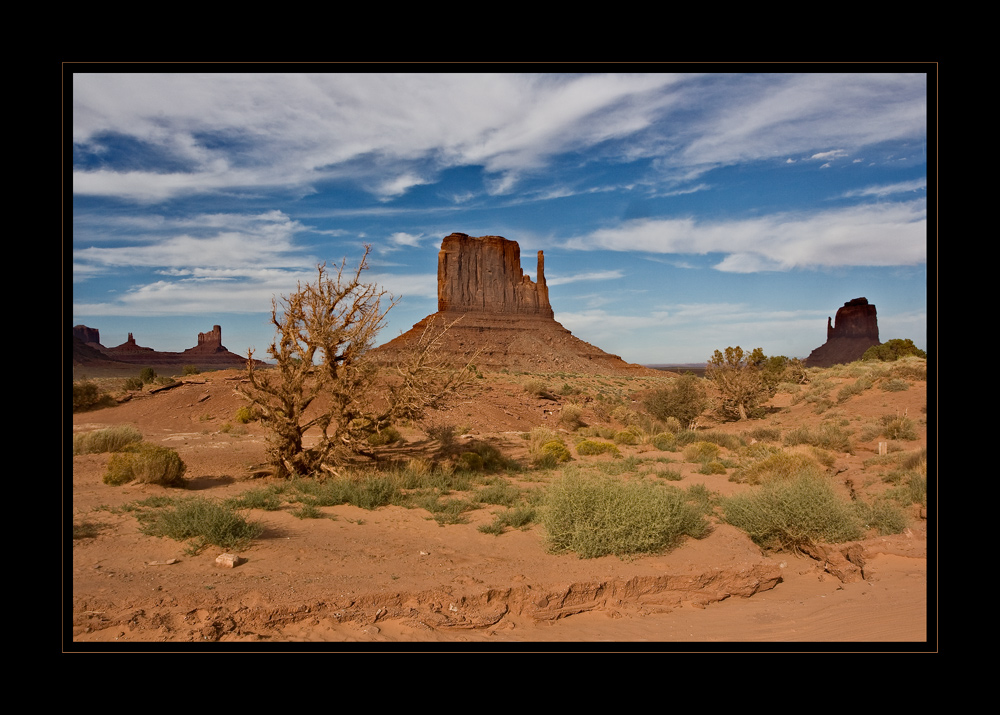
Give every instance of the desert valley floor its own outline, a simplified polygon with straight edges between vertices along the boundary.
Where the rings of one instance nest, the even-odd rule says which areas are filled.
[[[236,423],[233,416],[245,402],[234,390],[244,374],[233,368],[187,376],[179,386],[157,392],[144,391],[115,406],[72,414],[73,434],[124,424],[136,426],[146,441],[176,449],[187,467],[184,490],[137,484],[110,486],[102,482],[110,454],[81,454],[66,459],[66,524],[75,537],[66,541],[64,642],[69,650],[153,649],[164,643],[192,649],[312,648],[400,650],[439,648],[530,650],[592,649],[611,650],[765,649],[822,650],[927,650],[937,641],[934,507],[908,506],[906,529],[891,535],[870,534],[851,545],[831,547],[824,558],[763,550],[736,528],[716,519],[709,534],[662,554],[584,559],[572,554],[549,554],[540,523],[494,535],[478,528],[493,521],[498,508],[484,503],[464,513],[461,523],[441,523],[424,509],[388,505],[371,510],[346,505],[323,507],[318,518],[299,518],[290,506],[248,513],[265,528],[230,569],[218,566],[219,547],[192,554],[181,541],[144,535],[130,506],[156,496],[200,496],[220,501],[263,486],[271,479],[251,476],[266,460],[266,434],[259,422]],[[602,376],[559,373],[528,375],[489,373],[422,423],[399,426],[404,442],[385,449],[385,460],[433,459],[441,446],[427,435],[433,425],[454,425],[463,440],[485,441],[526,466],[530,462],[528,434],[547,427],[573,446],[581,428],[566,428],[559,415],[569,404],[582,406],[582,425],[615,429],[614,420],[598,410],[599,394],[629,404],[645,391],[670,383],[677,375]],[[888,415],[907,418],[916,428],[915,438],[889,443],[897,456],[928,449],[928,392],[926,379],[909,379],[908,389],[887,392],[876,385],[838,401],[838,392],[857,379],[842,369],[773,397],[764,419],[724,423],[703,415],[698,429],[739,435],[749,443],[752,429],[765,426],[775,435],[834,422],[851,434],[851,450],[831,453],[826,471],[842,495],[871,500],[890,488],[891,460],[876,459],[881,437],[864,428]],[[662,451],[641,440],[619,448],[636,472],[651,480],[667,468],[681,475],[669,484],[683,488],[699,483],[722,497],[756,488],[729,480],[732,473],[704,474],[679,451]],[[544,489],[560,470],[525,468],[492,476],[527,492]],[[76,368],[74,379],[89,378],[112,391],[128,374]],[[598,467],[612,456],[573,456],[569,465]],[[524,388],[527,380],[545,383],[544,396]],[[934,460],[928,458],[931,494],[936,480]],[[740,455],[722,450],[734,464]]]

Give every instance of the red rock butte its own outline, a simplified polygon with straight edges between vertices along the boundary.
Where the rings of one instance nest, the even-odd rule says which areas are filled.
[[[472,361],[478,368],[530,372],[561,371],[594,374],[637,374],[654,373],[651,369],[629,363],[577,338],[555,320],[545,279],[543,251],[538,251],[536,281],[525,274],[520,264],[520,249],[517,242],[498,236],[472,237],[462,233],[453,233],[443,239],[438,258],[438,311],[420,321],[410,330],[375,350],[373,356],[382,361],[395,361],[401,352],[409,351],[429,327],[434,330],[454,323],[442,340],[441,351],[444,356],[458,362]]]
[[[124,363],[150,365],[178,365],[195,364],[199,366],[218,367],[246,366],[246,357],[230,352],[222,343],[221,326],[215,324],[211,331],[198,334],[197,345],[180,352],[162,352],[138,345],[132,333],[128,333],[126,342],[109,349],[100,343],[99,329],[78,325],[73,327],[74,355],[74,364],[93,364],[99,362]]]
[[[876,311],[876,307],[865,298],[861,297],[848,301],[837,311],[835,323],[828,318],[826,343],[813,351],[804,362],[808,367],[829,367],[836,364],[844,364],[859,360],[868,348],[880,345]]]

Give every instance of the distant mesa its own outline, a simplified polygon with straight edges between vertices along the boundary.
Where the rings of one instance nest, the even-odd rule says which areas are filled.
[[[862,297],[848,301],[837,311],[835,323],[828,317],[827,334],[827,342],[813,351],[805,361],[806,365],[812,367],[828,367],[838,364],[844,364],[859,360],[867,349],[880,344],[875,305],[869,303],[866,298]]]
[[[99,329],[78,325],[73,328],[73,360],[75,365],[82,365],[102,363],[120,363],[150,365],[183,365],[192,364],[209,367],[225,367],[242,366],[246,364],[246,357],[230,352],[222,343],[221,326],[215,325],[210,332],[199,333],[197,345],[182,352],[162,352],[138,345],[132,333],[129,333],[126,342],[111,348],[103,346],[100,341]]]
[[[448,332],[441,344],[442,353],[457,361],[472,360],[478,367],[496,370],[506,369],[529,372],[563,371],[594,374],[643,374],[651,371],[645,367],[628,363],[577,338],[555,320],[545,279],[543,251],[538,252],[535,282],[521,269],[519,243],[500,236],[472,237],[463,233],[453,233],[443,239],[438,257],[438,311],[414,325],[412,329],[373,351],[376,359],[391,362],[408,352],[430,324],[437,330],[459,320]]]

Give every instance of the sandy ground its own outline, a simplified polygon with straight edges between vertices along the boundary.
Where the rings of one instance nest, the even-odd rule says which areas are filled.
[[[93,535],[68,541],[64,635],[68,650],[185,648],[343,650],[771,650],[933,650],[937,647],[935,537],[924,512],[915,507],[905,533],[860,541],[863,566],[856,580],[845,580],[820,559],[762,551],[735,528],[719,523],[707,538],[687,541],[670,553],[627,559],[548,554],[540,525],[495,536],[476,529],[493,519],[494,506],[470,512],[468,523],[441,526],[420,509],[385,507],[370,511],[346,505],[322,509],[326,518],[301,520],[286,511],[252,513],[266,528],[233,569],[217,566],[218,548],[190,556],[180,542],[141,535],[135,516],[112,509],[152,496],[179,492],[149,485],[107,486],[102,481],[109,454],[74,456],[64,484],[71,486],[66,522],[93,527]],[[187,464],[188,493],[222,499],[263,484],[246,476],[265,460],[265,435],[257,422],[233,429],[232,417],[243,402],[234,392],[237,370],[200,374],[181,387],[133,399],[119,406],[73,415],[74,432],[127,423],[138,427],[146,440],[175,448]],[[537,426],[551,426],[567,398],[539,399],[526,394],[518,378],[493,374],[430,421],[460,425],[467,434],[493,442],[513,457],[525,457],[523,433]],[[919,418],[921,438],[906,449],[926,446],[926,384],[919,381],[905,393],[869,390],[837,408],[851,421],[894,412]],[[838,484],[870,496],[886,486],[863,462],[878,450],[876,441],[837,456]],[[785,430],[824,419],[808,404],[792,404],[791,396],[778,394],[766,424]],[[674,463],[684,477],[678,486],[700,483],[724,495],[752,487],[729,482],[726,475],[701,475],[693,464]],[[434,448],[418,425],[404,431],[409,451]],[[510,477],[525,489],[544,487],[545,477],[529,471]],[[708,428],[741,432],[749,425],[708,423]],[[621,390],[644,387],[642,380],[615,380]],[[565,377],[566,381],[593,387],[596,378]],[[649,445],[626,449],[647,455]],[[549,377],[557,388],[563,377]]]

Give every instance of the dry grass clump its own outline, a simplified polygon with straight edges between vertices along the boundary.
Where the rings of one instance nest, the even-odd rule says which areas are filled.
[[[118,425],[85,433],[76,433],[73,438],[73,455],[97,453],[117,452],[129,446],[142,441],[143,437],[137,428],[131,425]]]
[[[549,548],[554,553],[574,552],[582,558],[593,558],[608,555],[626,556],[631,554],[660,552],[677,546],[685,536],[699,538],[705,535],[709,528],[703,512],[690,501],[682,490],[645,481],[628,482],[618,479],[570,473],[553,482],[548,488],[542,519]]]
[[[166,537],[180,541],[189,541],[188,553],[196,553],[211,545],[217,546],[227,550],[242,550],[264,531],[260,524],[248,521],[239,512],[228,506],[200,497],[195,497],[177,501],[169,508],[144,511],[137,514],[140,524],[140,529],[145,535]]]
[[[819,464],[813,459],[803,454],[785,451],[778,448],[755,444],[744,456],[736,470],[730,475],[729,480],[733,482],[758,485],[776,481],[788,481],[804,475],[819,476],[822,472]]]
[[[585,439],[576,444],[577,455],[588,456],[604,454],[610,454],[615,457],[622,457],[621,452],[615,444],[607,442],[601,442],[593,440]]]
[[[817,431],[804,426],[791,431],[784,436],[784,444],[791,446],[802,444],[806,444],[833,451],[854,453],[853,447],[850,440],[850,433],[840,425],[830,421],[822,422]]]
[[[133,482],[174,486],[182,484],[186,466],[175,450],[146,443],[138,443],[113,454],[110,459],[103,479],[104,483],[115,486]]]
[[[804,474],[791,480],[777,480],[768,482],[753,492],[731,496],[722,500],[723,516],[726,522],[746,532],[754,542],[763,548],[797,552],[814,542],[840,543],[861,538],[864,532],[862,524],[851,502],[840,499],[826,479],[816,475]]]
[[[571,403],[564,406],[561,411],[559,417],[559,424],[569,430],[573,431],[585,425],[582,418],[583,412],[583,408],[577,404]]]

